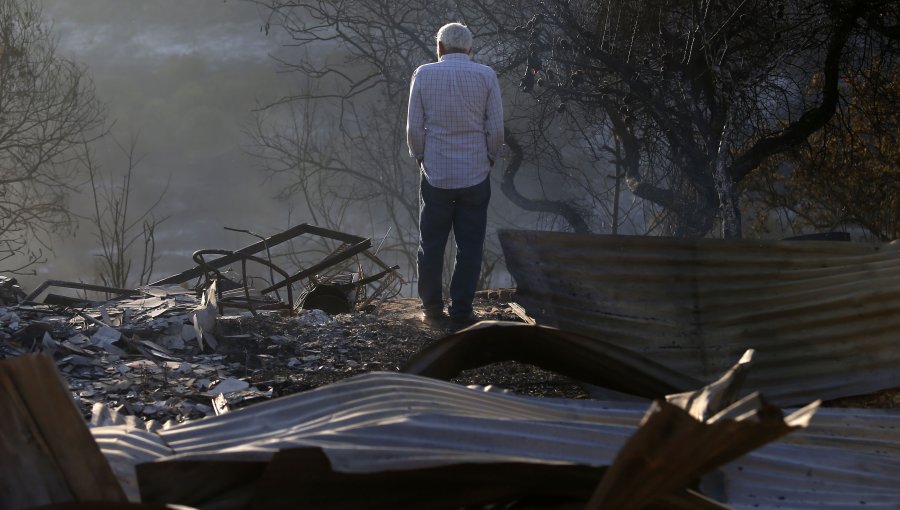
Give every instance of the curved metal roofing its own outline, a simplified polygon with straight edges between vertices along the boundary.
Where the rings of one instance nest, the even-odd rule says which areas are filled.
[[[610,464],[622,445],[634,433],[648,405],[639,403],[546,399],[478,391],[453,384],[405,374],[374,373],[161,431],[157,433],[176,454],[159,460],[268,461],[280,450],[305,446],[321,447],[336,471],[358,473],[418,468],[472,462],[528,462],[601,466]],[[900,503],[900,489],[895,482],[900,466],[900,413],[890,410],[820,409],[809,427],[748,454],[705,477],[700,489],[706,494],[735,508],[896,508]],[[104,444],[106,455],[113,444]]]

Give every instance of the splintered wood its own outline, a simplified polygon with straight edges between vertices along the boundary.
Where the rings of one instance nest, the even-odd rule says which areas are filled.
[[[0,509],[15,509],[69,501],[89,501],[126,502],[125,496],[58,373],[51,358],[44,356],[22,356],[12,361],[0,361],[0,459]]]

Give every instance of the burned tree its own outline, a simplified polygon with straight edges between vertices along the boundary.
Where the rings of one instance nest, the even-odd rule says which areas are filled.
[[[154,211],[161,202],[168,188],[168,181],[153,203],[145,209],[136,211],[132,202],[134,189],[132,180],[143,157],[137,153],[137,135],[132,136],[127,146],[110,134],[111,139],[125,161],[124,170],[118,175],[111,171],[103,172],[94,156],[94,150],[85,143],[80,160],[89,177],[94,211],[88,219],[95,230],[94,235],[98,242],[96,257],[98,278],[104,286],[127,288],[148,284],[153,273],[154,265],[157,260],[155,240],[156,227],[168,218],[155,216]],[[136,256],[140,256],[140,266],[133,265]],[[136,281],[131,269],[137,269]]]
[[[818,232],[851,231],[864,238],[888,241],[900,238],[900,102],[900,68],[888,73],[877,67],[860,69],[842,78],[846,91],[836,114],[826,126],[798,147],[767,163],[744,184],[744,196],[749,205],[753,227],[764,234],[772,230],[796,234],[813,230]]]
[[[422,57],[433,50],[433,44],[425,44],[425,33],[411,32],[405,23],[418,27],[428,11],[386,1],[339,4],[324,2],[262,2],[270,10],[265,30],[275,30],[290,37],[291,52],[279,61],[284,69],[301,77],[295,94],[261,110],[249,133],[252,142],[248,148],[267,173],[285,183],[280,198],[298,198],[305,206],[298,219],[335,229],[373,232],[373,237],[384,236],[378,245],[378,254],[391,262],[414,268],[418,233],[418,182],[415,169],[405,150],[405,110],[409,75]]]
[[[73,162],[75,151],[102,124],[104,111],[95,96],[93,85],[79,65],[58,55],[53,37],[42,20],[40,9],[29,0],[3,0],[0,4],[0,198],[0,260],[11,266],[4,269],[14,272],[23,270],[41,258],[40,246],[45,245],[47,233],[69,224],[70,216],[66,203],[66,196],[77,184]]]
[[[544,103],[555,103],[559,113],[581,122],[607,125],[622,149],[621,162],[632,193],[658,206],[671,222],[670,235],[693,237],[708,235],[720,221],[724,237],[741,237],[741,217],[737,199],[737,185],[768,158],[796,147],[831,120],[841,96],[840,71],[870,58],[873,45],[896,42],[900,8],[893,4],[864,0],[844,1],[764,2],[661,0],[646,2],[549,0],[520,4],[497,2],[479,9],[480,15],[492,21],[503,40],[508,62],[522,69],[519,87]],[[516,24],[507,24],[497,13],[522,13]]]
[[[404,142],[404,120],[390,113],[392,105],[374,103],[358,107],[352,103],[345,104],[342,112],[336,111],[327,99],[304,97],[272,109],[260,111],[248,134],[252,142],[247,148],[257,159],[264,171],[285,183],[278,198],[299,197],[305,206],[304,210],[291,212],[303,221],[339,230],[351,228],[356,231],[378,230],[390,232],[390,240],[380,247],[380,252],[404,259],[408,263],[413,263],[415,250],[409,248],[417,243],[416,219],[418,214],[418,202],[415,176],[406,159],[397,150]],[[314,96],[317,89],[315,83],[307,82],[304,92]],[[371,222],[351,225],[353,215]]]
[[[686,0],[657,0],[636,4],[614,0],[508,2],[502,1],[405,2],[262,1],[271,11],[267,28],[278,24],[291,36],[291,44],[308,49],[307,57],[283,62],[289,68],[326,84],[327,94],[304,93],[288,99],[332,99],[334,113],[341,119],[342,145],[366,147],[366,134],[397,128],[392,122],[404,108],[409,75],[417,64],[433,59],[433,30],[450,18],[466,22],[484,43],[476,55],[518,86],[520,93],[505,93],[512,141],[522,148],[522,167],[537,171],[542,197],[532,198],[515,184],[516,171],[508,172],[503,191],[520,207],[562,218],[562,228],[580,231],[595,230],[597,216],[613,232],[630,217],[620,204],[623,180],[633,194],[652,206],[646,231],[689,237],[710,235],[720,224],[723,237],[740,237],[743,231],[737,191],[741,182],[767,159],[797,147],[831,119],[844,92],[840,73],[869,59],[896,51],[898,7],[870,0],[811,0],[790,4],[776,0],[761,2],[690,2]],[[366,126],[349,137],[343,120],[360,113],[360,99],[367,96],[381,103],[382,110],[365,114]],[[378,146],[403,167],[402,139],[393,147]],[[560,188],[578,190],[579,196],[561,196]],[[342,52],[321,56],[328,48]],[[892,56],[886,67],[896,67]]]
[[[296,92],[265,111],[265,122],[255,125],[252,132],[253,152],[261,157],[266,169],[274,174],[294,173],[295,190],[314,204],[335,204],[334,198],[357,201],[378,195],[392,215],[389,221],[394,233],[407,232],[396,247],[398,252],[413,253],[416,240],[417,176],[405,146],[404,128],[409,82],[413,70],[419,65],[436,59],[435,31],[449,20],[464,20],[476,34],[476,59],[493,65],[499,59],[492,28],[480,26],[477,19],[470,19],[473,10],[459,2],[391,1],[382,0],[371,2],[313,2],[273,1],[259,2],[270,10],[264,30],[287,32],[292,52],[280,60],[286,70],[308,78]],[[561,149],[543,138],[526,137],[515,106],[506,121],[513,131],[507,137],[525,148],[523,163],[503,176],[502,192],[516,205],[544,217],[553,227],[587,232],[593,211],[574,192],[560,197],[559,178],[546,180],[550,174],[563,177],[574,172],[558,156]],[[522,179],[533,181],[529,189],[522,189]],[[517,104],[517,98],[503,94],[508,103]],[[576,184],[578,190],[589,187]],[[315,207],[321,212],[329,207]]]

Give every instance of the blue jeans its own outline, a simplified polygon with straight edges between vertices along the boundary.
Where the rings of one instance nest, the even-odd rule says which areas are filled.
[[[483,247],[486,233],[487,211],[491,193],[489,178],[474,186],[456,189],[444,189],[432,187],[422,175],[420,187],[420,242],[417,256],[418,268],[418,289],[424,310],[431,312],[443,311],[442,283],[443,257],[447,241],[452,229],[457,245],[455,263],[450,286],[451,303],[448,311],[451,318],[467,318],[472,312],[472,305],[481,269]]]

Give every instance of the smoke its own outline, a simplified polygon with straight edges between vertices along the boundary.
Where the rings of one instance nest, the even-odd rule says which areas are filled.
[[[169,217],[157,227],[157,277],[191,267],[190,252],[204,248],[236,249],[256,239],[222,229],[226,226],[249,229],[267,235],[288,227],[288,205],[271,199],[278,190],[254,169],[256,162],[241,150],[246,143],[244,130],[255,108],[287,94],[291,88],[291,78],[278,74],[271,56],[282,48],[276,37],[261,32],[262,19],[255,5],[245,2],[186,2],[179,0],[124,2],[116,0],[45,0],[44,13],[59,41],[59,53],[84,65],[108,111],[112,134],[124,145],[134,136],[137,140],[136,152],[141,158],[135,169],[131,208],[135,219],[163,195],[153,214],[158,218]],[[62,234],[52,242],[53,251],[35,278],[19,278],[28,289],[47,279],[95,281],[96,228],[88,221],[80,220],[72,235]],[[127,169],[127,159],[111,137],[94,146],[98,166],[116,181]],[[73,212],[88,215],[94,206],[85,180],[70,200]]]

